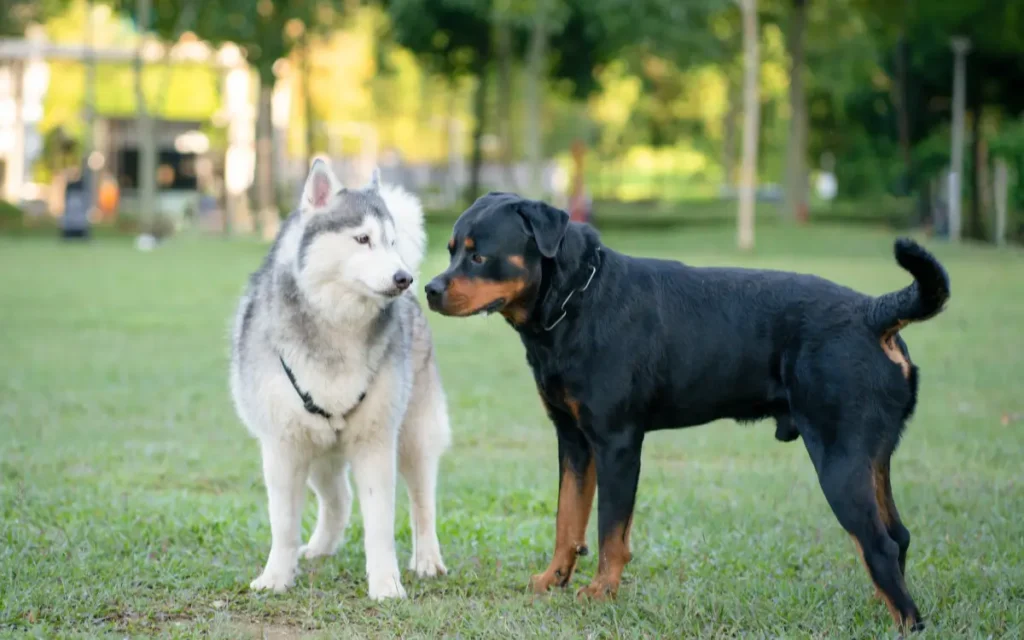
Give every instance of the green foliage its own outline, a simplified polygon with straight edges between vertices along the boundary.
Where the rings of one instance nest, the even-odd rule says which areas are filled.
[[[1013,159],[1024,156],[1024,117],[1002,123],[997,135],[990,136],[989,143],[989,150],[992,156]]]
[[[153,9],[151,22],[147,28],[166,40],[175,40],[185,31],[194,31],[200,38],[216,43],[231,41],[242,47],[248,60],[257,70],[263,83],[271,83],[274,79],[273,63],[289,54],[293,47],[297,46],[306,32],[324,33],[337,26],[347,3],[342,0],[225,0],[152,0]],[[137,4],[135,0],[112,0],[114,8],[137,21]]]
[[[0,36],[7,37],[22,37],[28,24],[45,22],[49,17],[56,15],[67,9],[72,0],[5,0],[0,6]]]
[[[621,53],[621,47],[617,45],[609,28],[607,13],[602,11],[598,5],[587,0],[565,0],[563,7],[567,10],[567,17],[561,26],[552,33],[551,48],[555,57],[550,73],[555,80],[566,80],[571,83],[572,91],[571,96],[576,99],[588,97],[599,88],[594,71],[608,63]]]
[[[1004,124],[999,130],[997,135],[991,136],[989,140],[989,149],[992,157],[1005,160],[1011,173],[1016,179],[1011,178],[1010,190],[1010,206],[1015,212],[1020,222],[1024,224],[1024,117]],[[1020,229],[1019,233],[1024,233],[1024,229]],[[1011,228],[1011,234],[1016,232]]]
[[[165,41],[176,41],[185,31],[202,31],[204,26],[217,23],[220,7],[216,1],[194,0],[150,0],[150,21],[140,29],[137,12],[138,6],[137,0],[108,0],[108,4],[120,14],[129,18],[137,31],[152,32]]]
[[[424,65],[433,72],[451,79],[467,73],[478,73],[489,60],[491,43],[491,27],[488,8],[482,4],[461,0],[389,0],[385,3],[390,19],[390,37],[397,44],[413,52]]]
[[[713,27],[712,23],[718,16],[727,15],[731,24],[739,16],[732,0],[697,0],[682,2],[675,0],[594,0],[593,10],[601,16],[604,35],[604,47],[610,51],[638,48],[649,51],[684,66],[691,66],[709,61],[723,61],[738,50],[738,38],[722,37]]]

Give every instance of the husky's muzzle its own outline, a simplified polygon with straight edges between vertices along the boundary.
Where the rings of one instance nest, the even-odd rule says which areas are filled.
[[[413,276],[404,270],[400,270],[393,275],[393,287],[385,294],[393,297],[398,296],[410,287],[413,281]]]

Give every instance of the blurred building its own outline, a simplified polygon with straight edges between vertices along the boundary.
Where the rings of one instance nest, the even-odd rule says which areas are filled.
[[[197,121],[178,121],[154,119],[153,125],[157,156],[157,207],[160,212],[178,218],[197,211],[201,184],[208,184],[212,166],[207,155],[210,149],[209,139],[201,131],[204,123]],[[95,152],[103,159],[102,172],[114,177],[120,189],[122,211],[140,211],[137,189],[139,154],[138,128],[134,119],[118,118],[99,118],[96,122],[94,138]]]

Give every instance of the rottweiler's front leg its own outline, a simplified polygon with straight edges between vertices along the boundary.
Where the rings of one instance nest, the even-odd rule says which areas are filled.
[[[577,594],[578,599],[587,597],[600,600],[616,596],[624,566],[631,560],[630,535],[641,461],[642,432],[621,431],[604,438],[595,437],[594,445],[599,493],[598,507],[600,548],[598,573],[587,587],[581,588]]]
[[[558,451],[560,472],[555,547],[551,563],[544,572],[531,577],[530,587],[534,593],[544,593],[552,586],[565,587],[571,578],[576,564],[577,557],[588,553],[585,538],[596,486],[596,474],[595,463],[587,440],[577,426],[575,416],[549,407],[549,413],[555,424],[558,435]]]

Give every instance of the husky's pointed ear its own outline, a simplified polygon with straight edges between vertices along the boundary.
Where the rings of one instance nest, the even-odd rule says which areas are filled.
[[[515,206],[518,213],[525,220],[527,227],[534,239],[542,256],[551,258],[555,256],[569,224],[569,215],[564,211],[543,202],[523,199],[519,201]]]
[[[380,170],[378,166],[374,166],[371,176],[370,180],[366,188],[371,191],[375,191],[379,190],[381,181],[380,174]]]
[[[304,213],[313,213],[321,211],[327,207],[341,187],[340,182],[337,178],[327,162],[323,159],[317,158],[313,163],[304,186],[299,208]]]

